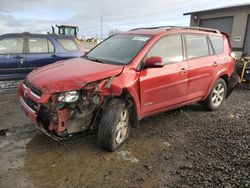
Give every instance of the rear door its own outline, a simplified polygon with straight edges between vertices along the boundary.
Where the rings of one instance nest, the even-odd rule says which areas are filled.
[[[26,74],[26,68],[24,64],[24,52],[23,54],[24,48],[24,39],[21,35],[17,37],[4,37],[0,38],[0,80],[4,80],[15,79],[24,78]]]
[[[185,40],[187,52],[187,56],[189,68],[188,79],[189,79],[187,93],[187,100],[192,100],[200,98],[204,96],[208,88],[210,83],[214,77],[218,69],[219,62],[218,58],[214,53],[207,35],[197,34],[185,34]]]
[[[165,66],[160,68],[146,68],[141,71],[140,78],[140,83],[141,107],[144,115],[150,114],[181,103],[185,101],[186,97],[188,78],[187,79],[188,67],[187,63],[183,57],[183,50],[182,35],[170,35],[162,38],[151,48],[145,58],[145,59],[154,56],[158,56],[164,58],[165,62]]]
[[[60,58],[60,53],[56,51],[56,49],[55,47],[49,39],[45,37],[34,37],[30,36],[28,39],[28,52],[25,57],[25,62],[27,67],[27,71],[30,72],[35,69],[41,67],[55,62],[59,60]]]

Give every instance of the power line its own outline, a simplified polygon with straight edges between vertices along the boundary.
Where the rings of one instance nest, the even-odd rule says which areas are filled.
[[[103,20],[101,15],[101,39],[103,39]]]
[[[118,29],[123,26],[125,27],[129,25],[145,25],[149,23],[147,22],[163,22],[168,20],[166,19],[175,19],[177,18],[173,18],[165,17],[161,19],[156,19],[151,17],[151,19],[147,19],[146,21],[141,21],[137,19],[139,21],[134,21],[134,18],[136,15],[140,16],[140,20],[141,19],[143,18],[141,12],[138,11],[138,8],[137,10],[133,10],[129,11],[129,15],[125,15],[121,13],[116,14],[112,14],[112,18],[111,15],[106,15],[105,18],[105,24],[103,24],[103,15],[101,18],[101,35],[103,38],[103,32],[107,27],[111,29],[113,28],[117,28]],[[202,5],[209,8],[213,8],[213,6],[218,4],[218,0],[213,0],[211,1],[206,3],[202,2],[197,3],[196,1],[190,0],[185,0],[185,1],[169,4],[171,5],[161,6],[161,7],[148,10],[146,14],[149,15],[157,15],[153,13],[157,13],[160,15],[164,13],[163,11],[167,11],[171,7],[172,10],[169,11],[177,11],[172,8],[175,6],[187,4],[189,1],[191,5],[192,4],[195,3],[192,8],[193,9],[189,9],[186,11],[192,11],[196,9],[196,11],[198,6]],[[95,23],[88,23],[90,24],[85,24],[86,28],[89,28],[83,32],[92,32],[96,29],[93,28],[96,28]],[[234,0],[223,0],[219,2],[221,3],[228,4],[228,3],[235,2]],[[186,10],[185,7],[181,6],[181,10],[183,11],[181,14]],[[143,14],[144,18],[145,18],[145,13]],[[133,19],[133,21],[128,21],[132,19]],[[131,12],[135,12],[134,14]],[[92,28],[94,29],[89,29]]]
[[[117,20],[126,19],[130,18],[133,19],[137,16],[142,16],[142,10],[147,10],[146,14],[153,15],[151,14],[156,15],[153,13],[158,13],[158,14],[171,8],[171,11],[175,11],[177,10],[172,8],[175,6],[177,6],[187,4],[188,2],[192,3],[192,2],[196,3],[192,6],[194,7],[198,7],[196,6],[202,5],[207,7],[211,7],[212,5],[216,5],[218,4],[218,0],[213,0],[209,2],[205,3],[203,2],[199,2],[192,0],[187,0],[180,2],[158,7],[157,6],[150,9],[146,8],[143,8],[131,10],[126,10],[126,12],[122,13],[113,13],[110,15],[106,15],[102,17],[104,17],[106,22],[111,22]],[[222,3],[226,3],[235,2],[235,0],[223,0],[219,2]],[[95,20],[97,20],[97,18],[91,18],[93,19],[88,19],[87,22],[91,22]],[[195,10],[197,8],[192,8],[191,10]],[[184,10],[186,8],[182,6]],[[190,10],[190,8],[188,9]],[[145,16],[144,14],[143,16]]]

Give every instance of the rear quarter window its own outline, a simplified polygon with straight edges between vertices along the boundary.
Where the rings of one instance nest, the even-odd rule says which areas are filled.
[[[57,39],[60,44],[65,50],[70,51],[78,51],[78,47],[75,42],[71,39]]]
[[[207,37],[206,35],[200,35],[196,34],[190,35],[192,34],[188,34],[186,35],[185,36],[186,43],[187,49],[187,54],[189,59],[194,58],[209,56],[210,55],[209,48],[208,44]]]
[[[210,35],[209,37],[212,44],[215,52],[217,55],[222,53],[224,50],[224,42],[222,37],[220,36],[216,36]]]

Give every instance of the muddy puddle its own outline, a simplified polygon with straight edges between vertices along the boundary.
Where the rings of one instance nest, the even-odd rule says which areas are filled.
[[[110,187],[110,185],[117,187],[123,187],[127,184],[130,184],[131,177],[133,180],[139,168],[143,171],[150,170],[150,166],[146,170],[147,157],[156,150],[158,151],[169,146],[164,140],[160,139],[137,140],[136,142],[131,140],[116,151],[112,153],[101,150],[97,144],[97,140],[95,135],[91,135],[84,138],[79,138],[69,141],[61,143],[56,142],[45,136],[40,135],[31,139],[27,146],[27,154],[24,161],[24,168],[29,174],[32,179],[34,184],[43,187],[70,187],[74,186],[79,187]]]
[[[38,133],[31,138],[23,138],[22,140],[8,139],[0,144],[1,153],[3,154],[0,161],[1,168],[1,172],[5,172],[1,178],[1,187],[75,187],[110,187],[110,185],[117,187],[125,187],[132,184],[131,180],[136,181],[137,173],[141,171],[143,173],[152,171],[152,166],[150,166],[148,156],[159,150],[167,149],[171,144],[162,139],[143,139],[135,140],[132,138],[116,151],[111,153],[101,150],[98,145],[96,136],[94,134],[80,138],[73,138],[72,140],[64,142],[57,142],[40,133]],[[145,180],[145,176],[141,184],[142,187],[151,184]]]

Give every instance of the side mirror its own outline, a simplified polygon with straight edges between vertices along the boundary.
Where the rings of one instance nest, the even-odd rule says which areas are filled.
[[[164,66],[164,59],[161,57],[155,56],[153,56],[146,59],[146,61],[145,66],[149,68],[153,68],[162,67]]]

